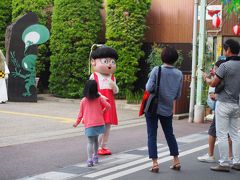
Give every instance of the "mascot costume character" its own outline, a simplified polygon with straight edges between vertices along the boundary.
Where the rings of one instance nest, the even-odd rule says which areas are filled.
[[[93,72],[90,77],[90,79],[94,79],[97,82],[100,95],[105,96],[108,102],[110,103],[111,107],[108,111],[104,113],[105,125],[106,129],[104,134],[100,136],[99,141],[99,147],[98,154],[101,155],[111,155],[111,151],[107,148],[107,144],[109,137],[111,125],[118,125],[118,121],[115,104],[114,95],[118,93],[119,89],[116,83],[116,80],[113,74],[116,69],[116,60],[118,59],[118,55],[116,51],[112,48],[104,45],[94,44],[91,49],[90,56],[90,61],[92,66]]]

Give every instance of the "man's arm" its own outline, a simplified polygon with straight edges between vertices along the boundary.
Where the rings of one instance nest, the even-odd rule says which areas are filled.
[[[221,80],[216,74],[210,84],[211,87],[216,87],[221,81]]]
[[[203,73],[203,77],[204,81],[212,87],[216,87],[220,82],[221,80],[216,74],[213,79],[209,77],[206,73]]]

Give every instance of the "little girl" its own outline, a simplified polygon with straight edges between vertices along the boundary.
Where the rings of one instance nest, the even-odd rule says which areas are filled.
[[[97,87],[97,84],[95,80],[88,80],[85,86],[84,91],[84,97],[81,101],[80,104],[80,110],[76,121],[73,125],[73,127],[77,127],[81,120],[83,125],[84,123],[85,130],[85,134],[88,138],[87,151],[88,156],[87,165],[88,167],[92,167],[93,165],[98,163],[98,157],[97,153],[98,149],[98,138],[99,134],[103,134],[105,130],[105,123],[103,115],[105,111],[106,111],[110,108],[110,104],[101,96],[99,95]]]

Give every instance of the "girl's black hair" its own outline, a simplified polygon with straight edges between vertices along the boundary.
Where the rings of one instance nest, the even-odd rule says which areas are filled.
[[[99,97],[100,96],[98,92],[97,82],[94,80],[88,80],[85,85],[85,87],[83,93],[84,97],[85,97],[90,100],[93,100]]]
[[[118,59],[118,55],[116,51],[113,48],[105,46],[106,45],[95,45],[95,46],[93,45],[90,56],[92,58],[90,59],[105,58],[111,58],[116,60]]]

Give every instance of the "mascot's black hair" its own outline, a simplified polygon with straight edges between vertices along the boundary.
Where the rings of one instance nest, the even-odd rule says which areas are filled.
[[[113,48],[105,46],[105,45],[94,44],[91,49],[90,58],[90,59],[105,58],[111,58],[116,60],[118,59],[118,55],[116,51]]]

